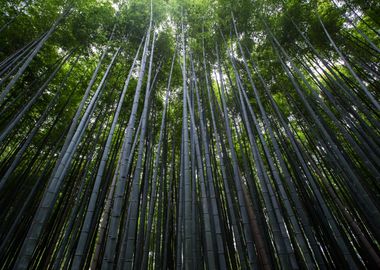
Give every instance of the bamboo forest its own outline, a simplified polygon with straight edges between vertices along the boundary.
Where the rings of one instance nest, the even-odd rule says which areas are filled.
[[[380,1],[373,0],[0,0],[0,270],[15,269],[375,269],[380,269]]]

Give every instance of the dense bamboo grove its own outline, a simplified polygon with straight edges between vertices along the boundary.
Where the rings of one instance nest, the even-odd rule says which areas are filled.
[[[0,269],[380,269],[380,60],[380,6],[377,1],[339,0],[301,1],[220,0],[198,1],[131,0],[118,2],[89,0],[82,1],[0,1]]]

